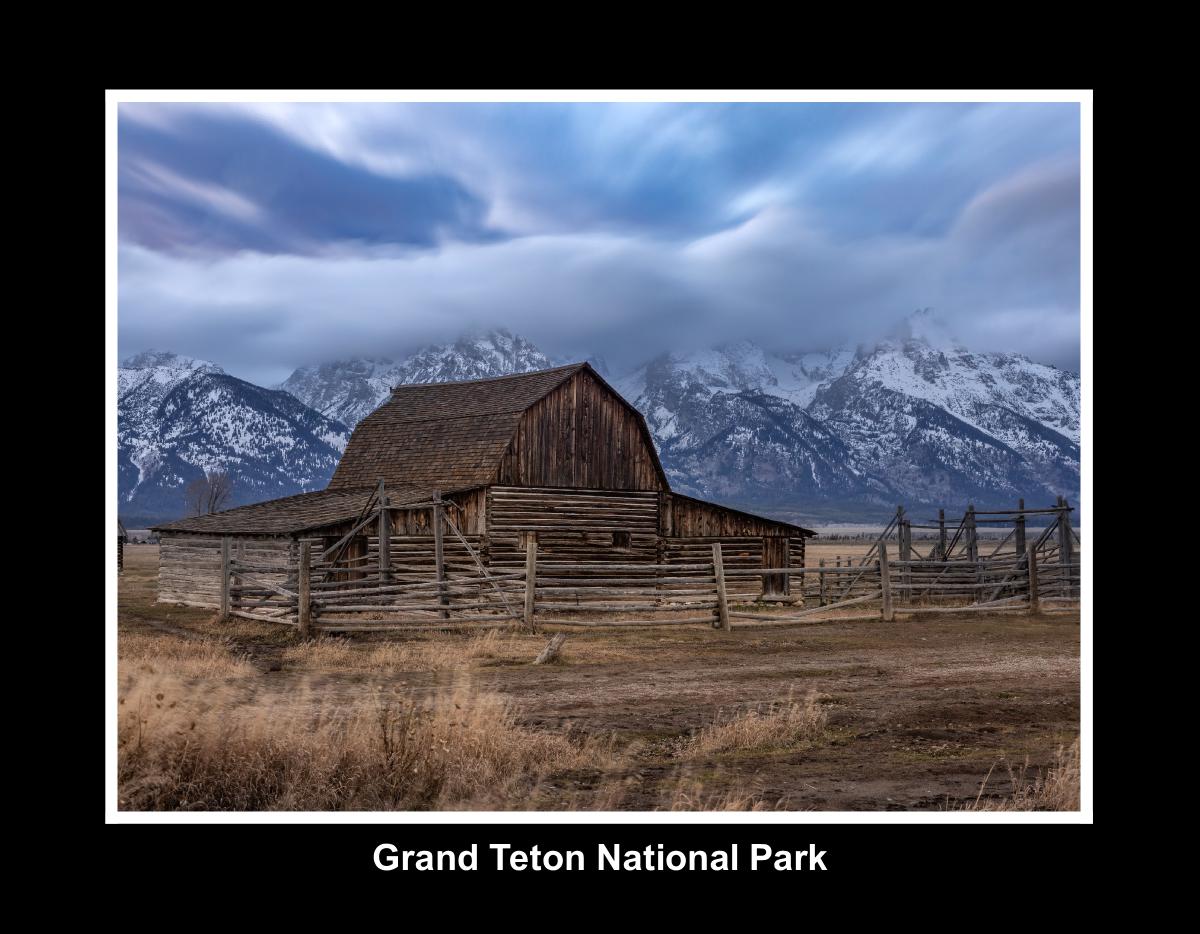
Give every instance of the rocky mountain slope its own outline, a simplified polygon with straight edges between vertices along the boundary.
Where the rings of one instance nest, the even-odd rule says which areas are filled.
[[[236,478],[230,506],[288,495],[326,486],[350,435],[347,427],[310,409],[286,392],[265,389],[228,375],[216,364],[159,352],[148,352],[126,360],[118,372],[118,465],[120,513],[133,526],[183,516],[185,486],[207,470],[226,469]]]
[[[645,415],[673,484],[691,494],[797,515],[867,515],[898,502],[959,508],[967,503],[1012,505],[1018,497],[1048,503],[1061,493],[1078,503],[1080,463],[1080,377],[1014,354],[973,353],[954,342],[928,313],[917,313],[905,322],[897,337],[870,347],[842,348],[820,353],[772,354],[746,341],[699,353],[662,355],[618,382],[618,387]]]
[[[352,428],[390,395],[391,388],[401,384],[472,380],[544,369],[555,365],[529,341],[501,329],[464,337],[452,343],[427,347],[398,362],[385,359],[358,359],[333,362],[299,368],[279,386],[315,410]]]

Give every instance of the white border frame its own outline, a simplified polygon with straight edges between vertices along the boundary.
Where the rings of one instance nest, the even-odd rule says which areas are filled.
[[[656,91],[553,91],[541,90],[415,91],[381,90],[335,91],[154,91],[110,90],[106,92],[106,277],[105,292],[106,438],[111,442],[117,437],[118,181],[117,113],[119,104],[142,102],[653,102],[1072,102],[1080,104],[1081,214],[1080,273],[1082,451],[1081,496],[1095,515],[1092,480],[1093,318],[1092,267],[1093,124],[1092,91],[913,90],[739,91],[660,90]],[[1093,823],[1093,711],[1092,694],[1093,584],[1090,524],[1082,526],[1082,595],[1080,648],[1082,779],[1080,812],[488,812],[207,812],[170,813],[118,811],[116,726],[117,718],[117,567],[110,533],[117,520],[118,486],[115,456],[106,458],[106,533],[101,553],[106,555],[105,620],[106,823],[136,824],[289,823],[356,824],[650,824],[932,824]]]

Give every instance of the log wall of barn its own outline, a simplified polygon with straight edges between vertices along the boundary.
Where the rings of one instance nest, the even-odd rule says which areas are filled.
[[[394,535],[390,537],[389,548],[390,566],[397,576],[408,574],[433,578],[436,572],[435,549],[434,539],[431,534],[422,536]],[[479,572],[471,553],[455,535],[447,530],[443,542],[443,557],[447,574],[452,577],[458,574],[477,576]],[[367,537],[368,570],[374,572],[378,567],[379,551],[377,534]],[[471,549],[483,560],[482,536],[463,535]]]
[[[765,536],[788,537],[794,533],[785,526],[767,519],[758,517],[673,493],[664,495],[663,514],[663,534],[669,537],[732,537]]]
[[[536,534],[540,561],[561,562],[656,563],[659,496],[656,492],[500,487],[491,487],[487,493],[487,547],[491,567],[518,568],[524,567],[527,535]]]
[[[664,539],[663,546],[663,564],[708,564],[712,562],[712,545],[719,541],[722,546],[722,562],[726,571],[735,570],[757,569],[762,567],[763,538],[759,536],[733,537],[700,537],[693,537]],[[726,583],[727,592],[733,594],[758,595],[762,589],[760,578],[740,578],[730,577]],[[681,576],[708,576],[712,571],[679,572]]]
[[[221,602],[221,558],[222,536],[162,532],[160,538],[158,601],[219,609]],[[251,563],[285,566],[294,543],[288,538],[261,536],[231,536],[231,557]]]
[[[513,439],[500,464],[498,482],[503,485],[621,490],[656,491],[662,487],[651,444],[640,418],[623,400],[586,371],[580,372],[530,407],[522,416]]]

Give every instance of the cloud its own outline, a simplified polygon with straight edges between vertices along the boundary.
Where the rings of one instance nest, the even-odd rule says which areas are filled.
[[[260,383],[280,380],[296,365],[342,356],[398,354],[428,340],[452,338],[465,328],[507,326],[564,357],[601,353],[618,368],[663,350],[749,337],[779,348],[810,349],[882,337],[910,310],[930,306],[972,347],[1015,350],[1077,370],[1079,347],[1079,113],[1073,105],[277,105],[121,109],[120,339],[123,353],[156,346],[211,359]]]
[[[154,249],[183,249],[229,252],[246,249],[270,253],[317,253],[337,244],[392,244],[429,248],[447,238],[478,240],[499,236],[483,222],[487,207],[459,181],[431,170],[404,177],[383,175],[345,162],[301,144],[267,124],[236,112],[219,114],[207,109],[184,108],[169,119],[147,119],[145,108],[122,111],[119,129],[120,238]]]

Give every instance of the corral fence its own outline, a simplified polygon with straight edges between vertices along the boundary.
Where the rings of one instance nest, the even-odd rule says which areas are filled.
[[[304,637],[314,632],[408,631],[542,626],[595,627],[707,624],[715,628],[839,620],[893,619],[897,616],[980,611],[1042,613],[1073,606],[1081,595],[1080,541],[1070,523],[1071,509],[1061,497],[1054,508],[985,513],[969,508],[958,523],[946,523],[942,512],[935,527],[913,523],[901,508],[863,556],[830,565],[824,558],[814,567],[747,567],[736,561],[727,566],[725,544],[713,541],[707,554],[694,549],[665,563],[572,562],[539,553],[535,538],[527,540],[524,567],[488,568],[473,541],[447,518],[435,515],[432,553],[428,541],[389,536],[374,539],[368,555],[346,559],[338,544],[319,552],[310,541],[298,542],[290,553],[232,553],[229,539],[223,541],[221,615],[296,626]],[[768,577],[786,581],[786,606],[774,599],[769,606],[753,594]],[[998,544],[987,542],[986,554],[976,530],[983,524],[1012,526]],[[912,528],[934,528],[940,533],[927,555],[913,543]],[[1049,519],[1043,528],[1025,528],[1031,515]],[[442,522],[454,536],[443,542]]]

